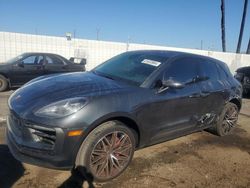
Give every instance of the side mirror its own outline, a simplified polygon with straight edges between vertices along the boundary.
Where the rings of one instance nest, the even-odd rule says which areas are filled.
[[[23,61],[19,61],[17,64],[17,66],[22,67],[24,67],[24,65]]]
[[[171,80],[173,79],[169,79],[167,80],[162,80],[161,82],[161,86],[157,92],[157,93],[161,93],[166,90],[170,88],[179,89],[186,87],[184,86],[186,85],[177,81]]]
[[[69,60],[69,61],[74,62],[74,58],[72,56]]]
[[[169,88],[179,89],[184,88],[185,85],[183,83],[170,79],[166,80],[163,80],[162,83],[163,86]]]
[[[193,81],[194,82],[198,82],[205,81],[209,79],[209,77],[205,76],[198,76],[194,78]]]

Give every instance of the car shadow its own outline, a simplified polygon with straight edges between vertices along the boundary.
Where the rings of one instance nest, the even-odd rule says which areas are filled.
[[[94,178],[93,178],[92,174],[88,173],[85,167],[81,166],[79,166],[77,167],[72,169],[71,174],[71,176],[61,184],[58,188],[82,188],[82,187],[85,181],[86,183],[87,181],[89,188],[94,188],[93,182]]]
[[[12,155],[9,150],[7,145],[2,144],[1,146],[0,144],[0,187],[3,188],[8,188],[12,187],[17,180],[24,175],[24,172],[25,170],[21,162],[17,161]]]

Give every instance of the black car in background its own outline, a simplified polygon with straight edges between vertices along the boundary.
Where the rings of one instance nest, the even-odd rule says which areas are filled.
[[[244,95],[248,95],[250,92],[250,66],[246,67],[242,67],[236,70],[235,78],[240,82],[241,82],[241,83],[243,87],[243,93]]]
[[[138,149],[208,128],[218,135],[223,136],[232,133],[237,124],[238,114],[241,108],[242,85],[233,77],[225,63],[212,58],[180,52],[160,51],[134,51],[124,53],[114,57],[89,72],[79,73],[69,73],[49,76],[45,78],[40,77],[28,83],[13,93],[9,99],[10,114],[7,120],[7,141],[12,154],[19,160],[29,163],[52,168],[59,168],[70,169],[75,166],[83,167],[98,181],[107,181],[121,174],[129,164],[133,156],[134,151]]]
[[[24,53],[10,60],[5,63],[0,63],[0,92],[5,90],[11,87],[18,87],[35,78],[41,76],[49,74],[70,72],[85,71],[85,63],[79,64],[72,62],[61,56],[56,54],[46,53]]]

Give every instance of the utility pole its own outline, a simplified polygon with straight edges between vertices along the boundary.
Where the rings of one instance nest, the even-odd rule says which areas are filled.
[[[225,37],[226,39],[225,28],[225,5],[224,0],[221,0],[221,24],[222,40],[222,48],[223,52],[226,52],[226,41]]]
[[[242,39],[244,28],[245,23],[245,19],[247,11],[247,8],[248,0],[245,0],[243,12],[240,31],[238,42],[236,53],[240,53]]]
[[[250,54],[250,37],[249,39],[248,45],[247,49],[246,54]]]
[[[130,36],[128,36],[126,48],[126,52],[127,51],[129,50],[130,40],[131,40]]]
[[[100,28],[97,28],[96,31],[96,40],[99,40]]]

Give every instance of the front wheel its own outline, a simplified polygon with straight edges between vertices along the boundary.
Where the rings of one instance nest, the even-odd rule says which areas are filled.
[[[107,181],[114,178],[118,176],[126,169],[130,162],[133,156],[135,147],[135,138],[134,134],[130,129],[120,122],[116,121],[109,121],[99,126],[90,133],[82,144],[79,150],[76,161],[76,166],[81,166],[86,167],[87,171],[93,176],[96,181]]]
[[[220,136],[224,136],[232,133],[232,132],[235,128],[237,124],[238,117],[239,111],[238,106],[233,103],[230,102],[225,105],[224,109],[221,114],[215,128],[216,134]]]
[[[8,82],[4,76],[0,75],[0,92],[5,91],[8,87]]]

